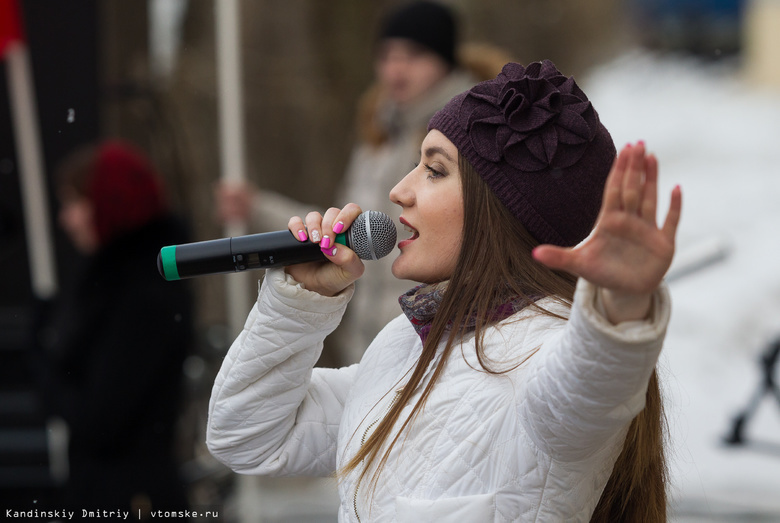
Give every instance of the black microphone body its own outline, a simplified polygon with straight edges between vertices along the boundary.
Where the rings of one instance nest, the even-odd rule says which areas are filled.
[[[168,281],[205,275],[236,272],[254,269],[265,269],[327,259],[321,251],[319,244],[308,241],[298,241],[289,230],[280,231],[225,238],[163,247],[157,257],[158,272]],[[357,218],[350,228],[336,237],[335,241],[354,250],[361,259],[378,259],[390,253],[396,243],[396,230],[393,221],[385,214],[375,211],[366,211]]]

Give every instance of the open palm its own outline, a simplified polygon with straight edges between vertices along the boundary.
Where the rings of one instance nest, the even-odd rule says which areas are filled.
[[[570,272],[608,290],[625,295],[643,296],[652,293],[661,282],[672,261],[675,248],[675,238],[681,212],[681,192],[678,186],[672,191],[671,204],[663,225],[659,228],[656,223],[658,164],[655,156],[646,154],[645,145],[641,142],[634,146],[626,145],[618,156],[607,179],[601,210],[594,230],[586,241],[574,248],[563,248],[550,245],[539,246],[534,251],[534,258],[550,267]]]

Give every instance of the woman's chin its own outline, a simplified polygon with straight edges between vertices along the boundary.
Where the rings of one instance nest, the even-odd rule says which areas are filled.
[[[408,266],[408,261],[402,252],[393,262],[391,270],[394,277],[401,280],[419,281],[419,274]]]
[[[391,272],[395,278],[400,279],[408,279],[404,275],[403,267],[403,263],[398,261],[404,255],[399,254],[397,258],[393,261],[391,268]]]

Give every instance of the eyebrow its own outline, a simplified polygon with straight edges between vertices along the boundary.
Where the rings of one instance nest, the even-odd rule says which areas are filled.
[[[438,153],[445,157],[445,158],[451,162],[455,161],[445,149],[439,146],[428,146],[423,152],[426,157],[430,157],[434,154]]]

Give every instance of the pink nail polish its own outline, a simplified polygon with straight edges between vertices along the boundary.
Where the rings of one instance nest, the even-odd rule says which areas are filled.
[[[334,247],[331,251],[331,249],[321,248],[321,250],[325,255],[330,256],[335,256],[337,251],[337,248]]]
[[[343,222],[340,221],[336,223],[333,228],[333,231],[338,234],[342,232],[344,227],[344,226]]]
[[[321,249],[326,249],[330,247],[330,239],[327,235],[323,237],[323,238],[320,245],[321,245]]]
[[[307,238],[305,231],[301,230],[297,233],[300,241],[305,241]]]

